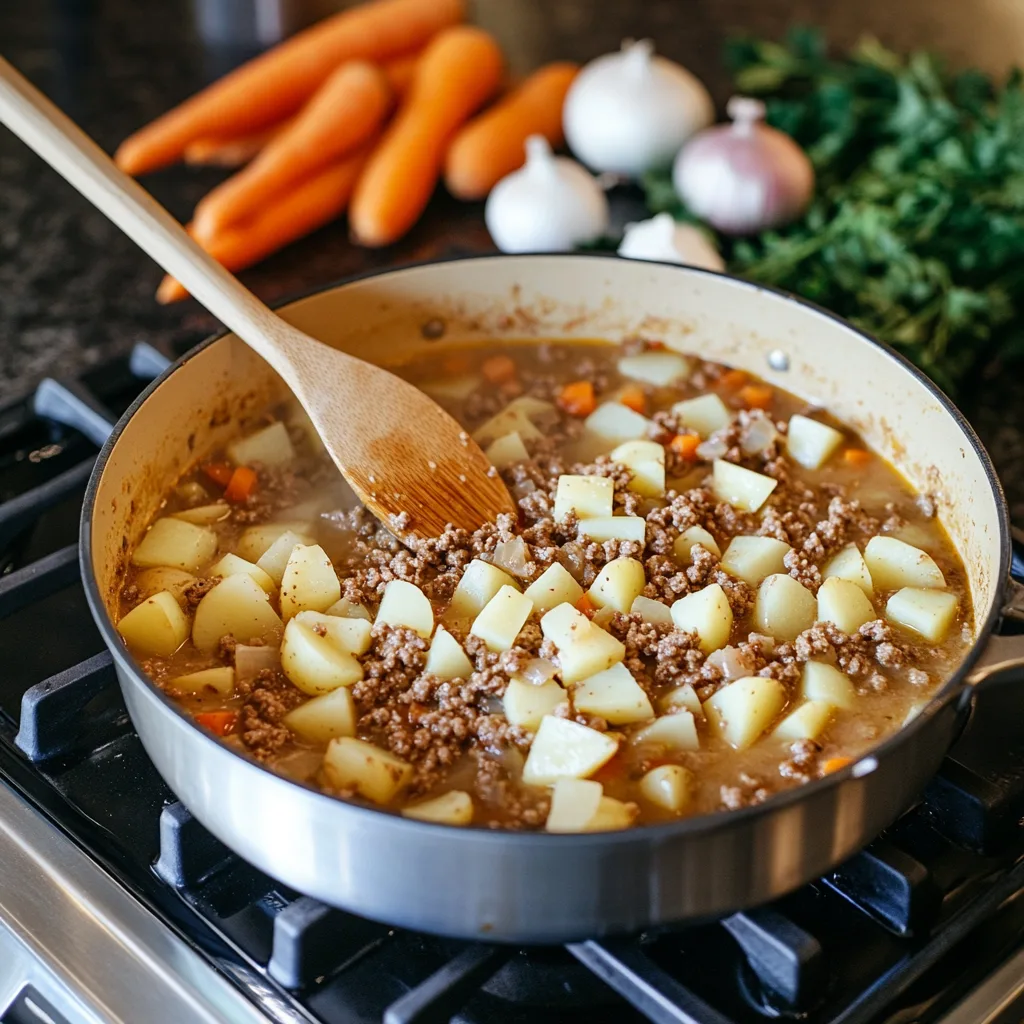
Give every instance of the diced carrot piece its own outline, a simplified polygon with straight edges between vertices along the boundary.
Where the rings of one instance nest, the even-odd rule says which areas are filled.
[[[744,370],[732,369],[723,374],[719,379],[719,384],[730,389],[737,389],[745,384],[748,376]]]
[[[646,342],[645,346],[647,351],[658,351],[665,350],[667,347],[664,341],[657,340]]]
[[[225,736],[234,731],[238,716],[236,711],[222,710],[218,711],[202,712],[195,714],[195,722],[218,736]]]
[[[211,463],[203,466],[202,470],[206,476],[222,487],[227,487],[233,474],[233,470],[231,466],[226,463]]]
[[[739,397],[749,408],[767,409],[771,407],[774,391],[771,387],[764,385],[749,384],[739,389]]]
[[[575,605],[576,610],[591,620],[598,609],[588,594],[584,593],[578,600]]]
[[[673,437],[669,443],[669,447],[682,458],[691,461],[696,461],[697,457],[697,449],[700,443],[700,437],[694,434],[680,434]]]
[[[843,457],[846,464],[855,467],[864,467],[871,461],[872,453],[865,449],[849,448],[844,450]]]
[[[561,390],[557,398],[557,403],[564,411],[573,416],[584,417],[590,415],[596,407],[596,400],[593,385],[590,381],[583,380],[566,384]]]
[[[258,481],[257,473],[249,467],[239,466],[233,472],[224,493],[224,497],[229,501],[238,502],[245,501],[254,491]]]
[[[470,369],[471,365],[470,358],[464,354],[454,354],[446,357],[442,363],[442,367],[445,373],[452,374],[460,374],[465,373]]]
[[[642,389],[638,386],[628,386],[620,394],[617,401],[640,414],[644,414],[646,409],[646,397]]]
[[[485,379],[493,384],[502,384],[513,380],[517,375],[517,369],[515,363],[510,357],[503,355],[497,355],[485,359],[481,365],[481,372]]]
[[[838,756],[827,759],[823,764],[822,769],[823,774],[830,774],[840,770],[853,762],[853,757]]]

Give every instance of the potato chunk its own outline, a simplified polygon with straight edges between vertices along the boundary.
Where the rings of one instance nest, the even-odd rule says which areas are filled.
[[[141,568],[167,566],[194,573],[214,556],[218,541],[217,534],[211,529],[166,516],[155,521],[132,554],[132,564]]]
[[[352,654],[339,648],[328,637],[318,635],[312,628],[293,618],[286,626],[280,652],[282,670],[289,680],[299,689],[312,696],[317,696],[354,683],[363,678],[363,668]]]
[[[695,632],[699,638],[701,650],[708,654],[728,643],[733,623],[733,614],[724,590],[719,584],[711,584],[696,592],[686,595],[671,606],[671,616],[676,627],[681,630]]]
[[[716,498],[744,511],[757,512],[777,486],[778,480],[721,459],[715,459],[713,465],[712,483],[711,488]]]
[[[817,595],[817,621],[831,621],[845,633],[855,634],[863,624],[878,618],[874,607],[863,591],[856,583],[836,577],[832,577],[822,582]]]
[[[515,589],[520,589],[511,575],[481,559],[474,559],[467,566],[455,590],[450,604],[445,613],[445,618],[452,621],[474,618],[503,586],[511,586]]]
[[[302,611],[309,610],[320,612],[325,610],[340,599],[341,590],[339,580],[331,561],[322,547],[318,545],[299,545],[292,549],[283,573],[279,598],[282,617],[286,620]]]
[[[515,463],[523,461],[529,458],[528,452],[518,431],[513,431],[494,440],[485,450],[485,455],[497,469],[502,469]]]
[[[891,596],[887,603],[885,614],[889,621],[918,633],[933,642],[939,642],[945,637],[956,616],[958,601],[956,596],[947,592],[924,588],[904,587]]]
[[[613,481],[605,477],[564,474],[558,477],[554,507],[554,518],[562,521],[572,510],[581,519],[596,517],[608,517],[612,515],[614,487]]]
[[[273,579],[262,569],[257,565],[231,553],[227,553],[205,572],[207,576],[214,577],[227,577],[232,575],[243,574],[250,576],[266,593],[271,594],[277,589]]]
[[[843,434],[834,428],[811,418],[796,413],[789,420],[787,436],[787,452],[792,459],[807,469],[818,469],[825,463],[843,441]]]
[[[624,442],[610,453],[611,460],[627,467],[632,473],[628,486],[629,490],[646,497],[661,497],[665,492],[665,448],[654,441],[640,440]]]
[[[595,442],[599,450],[609,450],[622,442],[644,438],[651,421],[618,402],[605,402],[597,407],[584,421],[584,437]]]
[[[602,568],[588,592],[593,604],[598,608],[610,607],[619,612],[628,613],[634,600],[640,595],[646,583],[643,565],[636,558],[620,557],[609,562]]]
[[[856,584],[870,600],[874,598],[874,587],[872,577],[862,554],[855,544],[850,544],[842,549],[827,562],[822,570],[822,579],[835,578],[843,579]]]
[[[651,350],[634,355],[621,357],[618,361],[617,368],[622,376],[648,383],[660,387],[666,387],[689,378],[692,371],[692,363],[686,358],[674,352]]]
[[[294,543],[313,544],[314,540],[310,532],[310,525],[306,522],[292,521],[265,523],[250,527],[243,531],[237,545],[237,554],[248,561],[256,563],[279,537],[286,533],[294,534],[297,538]],[[281,563],[282,572],[290,551],[289,547]]]
[[[678,710],[669,714],[665,714],[633,734],[630,740],[631,744],[655,747],[664,750],[687,750],[691,751],[701,749],[693,713],[686,710]]]
[[[587,824],[587,831],[594,832],[620,830],[629,828],[635,820],[638,810],[635,805],[629,804],[607,796],[602,796],[599,802],[597,811]]]
[[[501,588],[481,611],[474,621],[470,633],[483,639],[488,650],[499,653],[509,650],[514,644],[517,636],[534,609],[531,600],[517,589],[506,585]]]
[[[270,604],[266,592],[246,573],[226,577],[203,597],[196,609],[192,630],[193,643],[200,652],[208,654],[214,650],[223,636],[232,636],[239,643],[246,644],[257,638],[267,640],[277,637],[283,624]]]
[[[372,623],[373,617],[370,612],[364,604],[352,601],[346,598],[342,598],[326,609],[325,614],[337,617],[362,619]]]
[[[587,824],[596,816],[603,793],[603,786],[597,781],[572,778],[559,778],[553,785],[550,808],[545,827],[548,832],[557,833],[578,833],[587,831]]]
[[[162,591],[149,596],[118,621],[118,631],[130,649],[135,653],[167,657],[174,653],[185,641],[188,635],[188,621],[174,595],[167,591]]]
[[[256,462],[269,466],[285,465],[294,461],[295,453],[286,427],[283,422],[278,421],[248,436],[235,441],[227,446],[227,455],[237,465],[247,465]]]
[[[378,609],[375,624],[385,624],[410,628],[423,638],[429,638],[433,632],[434,622],[433,610],[429,600],[417,586],[404,580],[392,580],[385,585],[384,595]]]
[[[766,677],[747,677],[735,681],[718,690],[703,706],[711,729],[735,749],[744,749],[752,745],[778,715],[785,705],[786,693],[781,683],[774,679]]]
[[[585,778],[593,774],[615,755],[618,748],[618,741],[613,737],[572,721],[548,715],[543,718],[532,745],[523,770],[523,781],[530,785],[553,785],[560,777]]]
[[[474,811],[472,798],[466,791],[452,790],[442,795],[402,809],[402,815],[408,818],[440,824],[464,826],[472,822]]]
[[[842,709],[855,710],[857,703],[857,693],[849,677],[832,665],[820,662],[808,661],[803,666],[801,691],[804,698],[809,702],[823,702]]]
[[[694,787],[694,777],[692,772],[683,766],[672,764],[665,764],[657,767],[647,772],[640,780],[639,790],[642,797],[655,805],[673,813],[680,813],[691,800]]]
[[[139,592],[140,599],[144,599],[162,591],[168,591],[173,595],[180,605],[185,606],[184,589],[197,580],[195,576],[182,570],[168,567],[155,567],[141,571],[135,579]]]
[[[660,696],[659,707],[662,711],[670,711],[681,709],[689,711],[698,719],[703,720],[704,714],[700,700],[693,686],[687,682]]]
[[[578,537],[602,543],[608,540],[624,540],[644,544],[646,535],[646,521],[638,516],[621,516],[596,517],[583,520],[578,525]]]
[[[697,433],[705,439],[731,422],[733,414],[718,395],[713,393],[674,403],[671,411],[684,427]]]
[[[295,548],[312,543],[311,539],[287,529],[276,538],[257,560],[256,565],[271,577],[277,588],[281,586],[288,563]]]
[[[602,717],[612,724],[618,725],[646,721],[654,716],[654,710],[648,697],[622,662],[580,681],[573,689],[573,704],[578,711]]]
[[[647,622],[654,624],[672,625],[673,621],[670,607],[658,601],[640,595],[635,598],[629,610],[630,614],[638,614]]]
[[[758,589],[753,614],[753,621],[758,631],[768,634],[778,640],[791,640],[814,624],[817,611],[817,603],[814,595],[794,578],[785,574],[772,574],[765,578]]]
[[[314,697],[291,711],[283,717],[282,724],[301,738],[311,743],[324,744],[339,737],[354,737],[356,732],[356,711],[351,692],[347,687],[339,687],[331,691]]]
[[[673,545],[673,554],[681,563],[688,564],[691,560],[691,550],[695,544],[699,544],[717,557],[721,557],[721,551],[713,536],[704,528],[697,526],[692,526],[683,531],[676,539]]]
[[[230,667],[215,667],[186,674],[172,679],[170,685],[179,692],[201,695],[205,693],[216,693],[224,697],[228,697],[234,692],[235,680],[235,670]]]
[[[891,590],[905,587],[928,588],[942,588],[946,586],[943,574],[934,561],[925,551],[892,537],[876,536],[870,539],[865,547],[864,558],[875,586],[883,590]]]
[[[411,780],[413,773],[412,766],[386,751],[367,742],[351,737],[331,739],[324,757],[323,770],[329,784],[338,789],[352,789],[369,800],[381,805],[389,804]]]
[[[758,586],[768,575],[785,572],[784,558],[792,549],[789,545],[774,538],[758,536],[736,536],[731,540],[722,557],[720,568],[754,587]]]
[[[540,685],[534,685],[514,676],[507,685],[503,698],[503,707],[505,715],[510,724],[532,730],[537,730],[545,716],[553,714],[556,706],[567,702],[567,694],[555,680],[550,680]]]
[[[458,678],[467,679],[473,670],[473,665],[460,644],[443,626],[438,626],[430,646],[424,671],[447,680]]]
[[[519,435],[521,441],[536,440],[543,436],[523,408],[512,403],[479,427],[473,434],[473,438],[480,446],[488,446],[496,440],[513,432]]]
[[[825,731],[834,714],[834,707],[825,701],[808,701],[786,716],[773,732],[774,737],[787,741],[806,740],[814,740]]]
[[[574,605],[584,593],[583,589],[562,564],[554,562],[525,590],[525,596],[531,600],[536,611],[541,614],[562,603]]]
[[[621,662],[625,656],[625,647],[620,641],[592,622],[570,605],[563,604],[547,612],[541,619],[541,626],[544,637],[553,641],[558,649],[559,662],[563,683],[567,686]]]
[[[352,619],[306,610],[295,615],[296,620],[323,636],[340,649],[357,656],[366,653],[370,647],[372,624],[364,619]]]

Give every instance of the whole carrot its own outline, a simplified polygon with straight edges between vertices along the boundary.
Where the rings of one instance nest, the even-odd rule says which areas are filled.
[[[470,200],[484,198],[499,180],[523,165],[526,139],[533,134],[542,134],[555,149],[563,142],[562,111],[565,97],[579,66],[568,62],[556,62],[541,68],[490,109],[477,117],[458,132],[448,150],[445,163],[445,182],[449,192],[461,199]]]
[[[257,216],[264,205],[271,202],[291,184],[308,176],[354,149],[378,132],[391,109],[393,98],[386,79],[378,67],[362,60],[344,63],[331,75],[297,116],[291,126],[271,140],[249,165],[214,189],[198,203],[194,217],[195,235],[200,238],[212,237],[230,225]]]
[[[201,137],[233,137],[257,131],[296,112],[341,62],[354,59],[385,60],[417,50],[440,31],[464,19],[463,0],[374,0],[326,19],[240,67],[128,138],[115,153],[116,164],[129,174],[142,174],[178,160],[189,143]]]
[[[212,166],[234,168],[242,166],[254,158],[267,144],[273,138],[291,124],[294,119],[290,118],[260,131],[231,138],[206,137],[197,139],[186,146],[183,153],[184,163],[195,166]]]
[[[404,99],[412,83],[420,57],[420,52],[410,55],[392,59],[381,64],[381,69],[395,97],[399,99]]]
[[[430,198],[440,174],[445,148],[458,127],[493,95],[499,86],[503,69],[502,55],[492,36],[477,28],[465,26],[445,30],[432,41],[421,57],[408,97],[367,165],[357,185],[350,211],[350,225],[356,241],[369,246],[385,246],[397,240],[416,222]]]
[[[253,220],[230,228],[206,240],[199,240],[202,247],[229,270],[237,271],[252,265],[279,249],[331,221],[344,211],[370,150],[369,144],[356,153],[333,165],[321,170],[280,197]],[[164,305],[186,297],[187,293],[177,280],[168,276],[163,279],[157,291],[157,300]]]

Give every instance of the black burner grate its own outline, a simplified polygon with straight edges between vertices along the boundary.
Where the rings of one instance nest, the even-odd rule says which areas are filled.
[[[78,578],[76,528],[85,482],[113,415],[126,409],[144,382],[166,366],[166,356],[143,344],[127,359],[91,372],[80,381],[48,381],[30,398],[0,410],[0,659],[0,776],[21,792],[266,1010],[268,1019],[400,1024],[547,1024],[551,1022],[694,1024],[752,1024],[778,1017],[828,1024],[933,1020],[1016,944],[1024,927],[1024,738],[1024,697],[1007,688],[983,696],[970,726],[918,807],[836,873],[770,906],[697,927],[624,939],[583,942],[561,949],[518,949],[446,940],[397,930],[332,909],[284,888],[235,856],[195,821],[159,780],[130,725],[107,654],[91,622]]]

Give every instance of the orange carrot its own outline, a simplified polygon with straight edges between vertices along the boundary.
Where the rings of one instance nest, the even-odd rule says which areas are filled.
[[[697,457],[697,449],[700,443],[699,436],[692,434],[680,434],[673,437],[669,443],[669,447],[682,458],[689,461],[695,461]]]
[[[848,448],[843,451],[843,458],[847,465],[855,467],[864,467],[871,461],[872,455],[867,449]]]
[[[823,774],[830,774],[840,770],[854,761],[852,757],[838,756],[827,759],[823,764],[822,769]]]
[[[638,413],[644,414],[646,409],[646,398],[642,389],[636,385],[624,388],[617,399],[619,403],[624,405]]]
[[[193,217],[196,238],[211,238],[228,227],[259,215],[260,211],[292,185],[330,164],[363,143],[379,130],[388,114],[393,100],[385,77],[376,66],[364,61],[353,61],[342,65],[331,75],[289,127],[270,142],[250,165],[215,188],[198,203]]]
[[[394,96],[399,99],[404,98],[412,84],[420,57],[419,52],[411,55],[397,58],[383,63],[380,67]]]
[[[590,596],[585,593],[576,601],[575,606],[576,610],[590,619],[595,615],[597,608]]]
[[[566,94],[578,70],[578,64],[559,62],[542,67],[486,112],[480,115],[458,132],[448,150],[445,163],[445,184],[452,195],[464,200],[482,199],[499,180],[523,165],[525,158],[524,142],[532,134],[542,134],[555,149],[563,142],[562,110]]]
[[[368,146],[348,158],[321,171],[297,186],[266,209],[259,217],[200,243],[215,259],[230,270],[237,271],[249,266],[336,218],[345,208],[369,151]],[[157,292],[157,298],[163,305],[187,297],[187,291],[173,278],[165,276]]]
[[[226,463],[212,463],[202,466],[203,473],[216,483],[222,487],[226,487],[229,483],[233,472],[232,467]]]
[[[194,717],[197,724],[207,729],[215,735],[224,736],[233,732],[237,721],[237,712],[225,710],[213,711],[196,713]]]
[[[255,490],[258,478],[254,470],[246,466],[239,466],[233,472],[223,495],[228,501],[237,502],[245,501]]]
[[[492,96],[501,82],[503,60],[497,44],[489,34],[471,26],[446,29],[427,47],[419,63],[410,92],[361,177],[351,203],[350,223],[354,237],[362,244],[377,247],[391,244],[408,231],[420,216],[435,188],[448,142],[460,125]]]
[[[183,157],[185,163],[194,166],[211,166],[235,168],[245,165],[251,160],[276,136],[295,120],[289,118],[260,131],[231,138],[204,137],[196,140],[185,147]]]
[[[561,389],[556,399],[558,406],[571,416],[584,417],[590,415],[596,407],[596,400],[592,382],[585,380],[565,384]]]
[[[741,400],[749,407],[764,410],[770,408],[774,393],[772,388],[766,385],[748,384],[741,388],[738,393]]]
[[[741,387],[746,381],[748,376],[745,371],[733,369],[726,372],[719,379],[719,383],[727,388],[733,389]]]
[[[114,159],[122,170],[135,175],[158,169],[179,159],[188,143],[204,137],[235,137],[258,131],[296,112],[342,62],[355,59],[386,60],[416,51],[442,30],[464,19],[464,0],[374,0],[339,13],[316,24],[232,72],[126,139],[118,149]]]
[[[501,384],[513,380],[517,375],[517,368],[515,362],[509,357],[502,354],[485,359],[481,365],[481,373],[487,381],[493,384]]]

